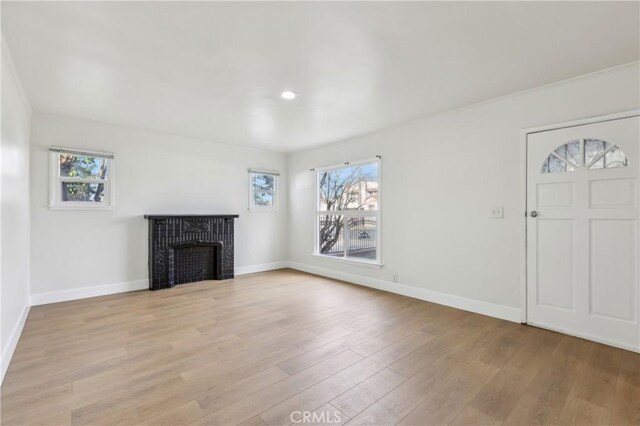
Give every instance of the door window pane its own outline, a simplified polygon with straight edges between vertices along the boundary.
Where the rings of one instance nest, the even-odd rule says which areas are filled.
[[[627,159],[624,153],[616,146],[608,142],[597,139],[583,139],[569,142],[555,149],[545,160],[542,167],[542,174],[553,173],[559,173],[573,171],[577,168],[581,168],[585,167],[591,170],[624,167],[628,166]]]
[[[604,167],[604,157],[602,157],[599,159],[590,166],[589,169],[593,170],[596,169],[603,169]]]
[[[555,156],[556,155],[550,154],[543,167],[543,173],[557,173],[575,170],[574,167],[568,164],[564,161]]]
[[[604,141],[596,139],[585,139],[585,143],[584,147],[585,151],[585,165],[589,165],[597,156],[609,148],[610,144]]]
[[[560,158],[565,159],[575,165],[579,165],[580,163],[579,159],[580,153],[580,142],[577,140],[566,144],[556,149],[556,153]]]
[[[623,153],[619,148],[615,147],[609,151],[604,157],[605,168],[610,168],[627,167],[627,159],[624,153]]]

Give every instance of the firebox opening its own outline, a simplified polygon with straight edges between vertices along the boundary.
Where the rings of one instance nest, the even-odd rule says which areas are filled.
[[[174,249],[174,279],[175,285],[206,280],[211,280],[216,279],[215,268],[215,253],[218,247],[210,246],[196,246]]]
[[[206,280],[217,280],[221,279],[222,254],[223,243],[219,241],[203,241],[198,240],[170,245],[169,250],[169,282],[172,286],[180,284],[196,282]]]

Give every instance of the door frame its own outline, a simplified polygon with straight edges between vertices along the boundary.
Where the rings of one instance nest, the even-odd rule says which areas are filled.
[[[520,179],[521,197],[520,204],[521,208],[520,223],[520,237],[521,241],[520,260],[521,264],[520,273],[520,285],[521,323],[526,324],[528,320],[527,311],[527,271],[528,267],[527,262],[527,214],[528,210],[527,201],[527,176],[528,172],[527,167],[528,139],[529,134],[561,129],[602,122],[611,121],[640,116],[640,109],[636,109],[622,112],[551,124],[533,127],[525,128],[521,130],[520,141],[520,164],[521,174]],[[631,349],[640,353],[640,348],[630,348],[626,347],[623,349]],[[638,200],[640,200],[640,185],[638,185]],[[638,242],[638,247],[640,247],[640,233],[639,231]],[[637,296],[640,307],[640,290]],[[640,277],[640,268],[639,266],[638,277]],[[636,160],[640,162],[640,157]],[[607,342],[600,343],[611,344]],[[638,178],[640,182],[640,175]]]

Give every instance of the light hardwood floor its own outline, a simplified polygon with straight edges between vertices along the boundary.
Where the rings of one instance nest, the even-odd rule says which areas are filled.
[[[567,336],[294,271],[284,270],[244,276],[224,282],[209,281],[157,292],[143,291],[33,307],[2,387],[2,423],[6,425],[41,424],[138,424],[285,425],[299,419],[303,412],[315,413],[315,419],[356,425],[497,424],[640,424],[640,355]]]

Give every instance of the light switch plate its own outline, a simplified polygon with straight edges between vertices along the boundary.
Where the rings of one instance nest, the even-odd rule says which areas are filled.
[[[493,206],[491,210],[491,218],[502,219],[504,216],[504,211],[502,206]]]

